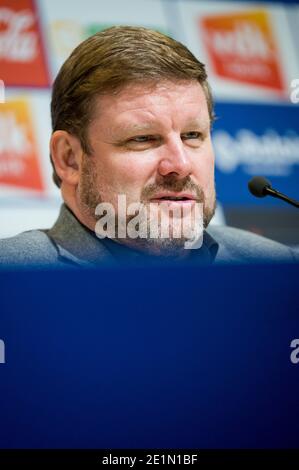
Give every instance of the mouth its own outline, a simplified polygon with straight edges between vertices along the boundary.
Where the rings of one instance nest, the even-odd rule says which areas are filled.
[[[194,196],[190,194],[184,194],[186,193],[178,194],[170,194],[172,193],[167,194],[163,193],[165,194],[159,194],[152,198],[151,201],[152,202],[158,203],[163,202],[175,203],[188,204],[196,202],[197,198]]]

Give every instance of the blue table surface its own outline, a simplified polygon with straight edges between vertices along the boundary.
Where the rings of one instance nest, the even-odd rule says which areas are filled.
[[[0,448],[279,448],[299,447],[299,365],[291,362],[291,341],[299,336],[299,265],[262,266],[233,266],[176,268],[165,267],[125,269],[108,268],[88,271],[0,270],[0,338],[4,341],[6,362],[0,365]]]

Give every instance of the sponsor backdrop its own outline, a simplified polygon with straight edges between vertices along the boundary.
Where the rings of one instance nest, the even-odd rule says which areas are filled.
[[[0,0],[0,237],[10,236],[29,228],[50,226],[56,218],[61,200],[59,192],[52,181],[49,154],[51,84],[61,65],[76,45],[93,33],[115,24],[129,24],[150,27],[166,33],[184,42],[199,59],[206,63],[215,99],[217,117],[213,131],[216,159],[216,184],[220,210],[214,223],[224,222],[258,232],[291,245],[299,245],[299,217],[295,209],[271,198],[255,199],[248,193],[247,184],[252,175],[259,174],[268,177],[276,188],[295,198],[299,198],[299,3],[175,0],[87,0],[83,2],[78,0]]]

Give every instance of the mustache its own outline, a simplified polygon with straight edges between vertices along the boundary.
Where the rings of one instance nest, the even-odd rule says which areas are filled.
[[[181,192],[188,192],[192,193],[195,197],[197,202],[204,203],[205,199],[204,193],[201,187],[196,184],[191,180],[190,176],[181,179],[177,179],[177,177],[170,177],[166,179],[160,184],[153,183],[146,186],[142,191],[141,196],[141,200],[148,200],[154,197],[158,193],[164,191],[162,190],[169,191],[180,193]]]

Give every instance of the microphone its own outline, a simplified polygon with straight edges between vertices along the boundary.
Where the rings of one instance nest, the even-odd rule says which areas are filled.
[[[299,208],[299,202],[293,199],[292,199],[276,190],[272,186],[269,180],[262,176],[254,176],[248,183],[248,188],[251,194],[256,197],[260,198],[264,197],[268,195],[282,200],[298,208]]]

